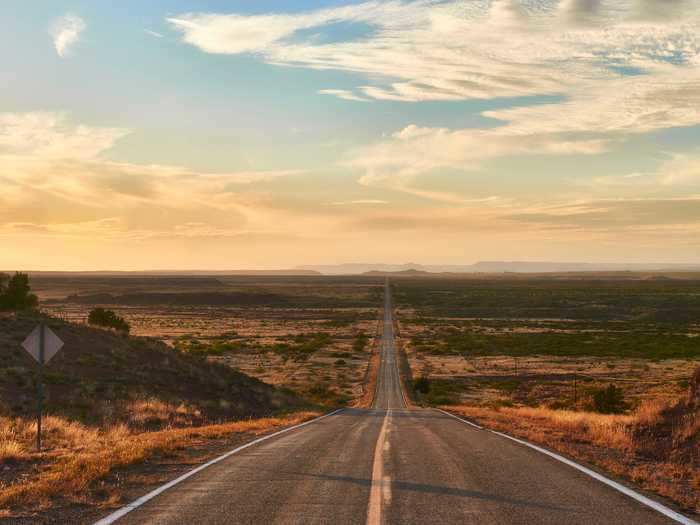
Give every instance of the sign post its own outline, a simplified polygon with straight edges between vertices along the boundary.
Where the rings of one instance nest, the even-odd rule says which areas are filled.
[[[37,450],[41,452],[42,444],[42,421],[44,390],[43,379],[43,367],[60,349],[64,343],[42,321],[29,335],[22,344],[26,351],[36,359],[38,363],[37,384]]]
[[[39,365],[38,369],[37,394],[37,451],[41,451],[41,437],[42,433],[41,430],[43,406],[43,371],[45,355],[45,325],[42,321],[39,326],[40,335],[39,336]]]

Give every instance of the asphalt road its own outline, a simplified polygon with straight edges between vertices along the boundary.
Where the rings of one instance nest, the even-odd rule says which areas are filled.
[[[543,524],[590,525],[594,524],[667,525],[675,522],[576,470],[538,452],[487,431],[477,429],[432,409],[406,409],[399,377],[388,293],[380,368],[375,400],[372,409],[349,409],[251,447],[196,474],[126,515],[118,524],[408,524]]]

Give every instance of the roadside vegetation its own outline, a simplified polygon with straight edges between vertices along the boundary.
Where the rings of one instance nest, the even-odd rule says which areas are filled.
[[[487,427],[503,431],[545,446],[601,468],[675,501],[686,509],[700,513],[700,369],[698,369],[685,396],[673,403],[656,400],[646,401],[630,413],[617,415],[577,411],[522,407],[505,407],[489,408],[470,406],[450,406],[446,408]]]
[[[114,330],[128,334],[130,330],[130,326],[124,318],[117,315],[114,311],[101,308],[96,308],[91,310],[88,316],[88,324],[101,327],[114,329]]]
[[[282,427],[293,425],[316,416],[317,412],[298,412],[291,415],[195,426],[168,426],[156,431],[144,431],[139,425],[119,424],[100,429],[52,415],[44,420],[47,439],[47,452],[37,453],[32,448],[35,437],[35,425],[23,419],[0,418],[0,465],[6,465],[0,490],[0,512],[9,518],[15,510],[25,516],[37,511],[36,520],[42,521],[41,512],[56,505],[94,505],[107,508],[123,504],[124,491],[130,486],[142,483],[137,470],[130,474],[125,468],[144,463],[179,458],[188,463],[188,456],[196,455],[199,462],[216,452],[214,445],[230,446]],[[135,421],[153,419],[152,406],[141,405],[145,412],[139,412],[139,406],[132,407],[131,416]],[[159,406],[159,410],[171,414],[171,407]]]
[[[38,303],[38,299],[36,295],[31,292],[28,275],[21,273],[17,273],[9,278],[3,274],[0,274],[0,310],[9,310],[20,311],[31,310],[37,307]]]

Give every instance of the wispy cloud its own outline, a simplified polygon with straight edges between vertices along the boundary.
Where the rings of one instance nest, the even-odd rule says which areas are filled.
[[[66,14],[53,22],[48,32],[52,37],[55,49],[60,58],[64,58],[70,53],[71,49],[79,40],[81,33],[86,29],[86,24],[81,17],[71,14]]]
[[[355,200],[341,201],[331,203],[332,205],[337,206],[360,205],[381,205],[388,204],[388,201],[375,199],[359,199]]]
[[[76,235],[105,218],[121,217],[124,228],[117,229],[115,235],[123,231],[162,231],[186,220],[210,221],[215,228],[233,231],[273,228],[284,222],[277,217],[266,195],[255,185],[277,179],[302,174],[300,170],[209,172],[177,166],[120,162],[107,159],[105,155],[120,139],[131,132],[126,129],[92,127],[72,124],[65,113],[0,113],[0,165],[5,176],[0,175],[0,223],[37,224],[36,217],[45,217],[47,225],[58,224],[64,226],[47,228],[46,232],[70,232],[64,224],[77,223],[84,225],[69,233]]]
[[[359,96],[353,92],[349,90],[333,89],[324,89],[318,91],[319,94],[335,96],[335,97],[346,100],[351,101],[367,102],[371,99],[364,97]]]
[[[413,180],[417,175],[439,169],[474,170],[485,160],[511,155],[574,155],[602,153],[634,135],[675,127],[700,125],[700,92],[696,89],[700,79],[700,2],[679,0],[561,0],[468,2],[452,1],[397,1],[369,2],[290,15],[276,14],[247,16],[192,13],[168,19],[188,43],[208,53],[253,53],[271,64],[324,70],[331,69],[364,74],[368,80],[352,89],[327,87],[318,93],[353,101],[452,101],[511,97],[556,96],[555,103],[527,105],[484,112],[483,116],[499,122],[489,128],[452,130],[411,125],[389,137],[357,151],[345,164],[366,170],[360,182],[366,185],[381,185],[418,195]],[[373,30],[362,38],[331,42],[303,37],[302,29],[326,27],[338,21],[367,24]],[[461,198],[435,192],[433,198],[447,202]],[[626,69],[639,72],[633,76],[620,72]]]
[[[164,36],[163,34],[152,30],[147,29],[143,30],[148,34],[154,37],[159,38],[164,38]]]

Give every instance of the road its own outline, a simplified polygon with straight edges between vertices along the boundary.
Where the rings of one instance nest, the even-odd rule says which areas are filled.
[[[118,524],[381,524],[434,524],[525,525],[546,524],[589,525],[593,524],[668,525],[673,521],[576,470],[534,450],[487,431],[474,428],[450,416],[431,409],[406,408],[398,372],[390,295],[387,291],[380,365],[375,399],[371,409],[349,409],[251,447],[204,470],[168,490],[123,517]]]

